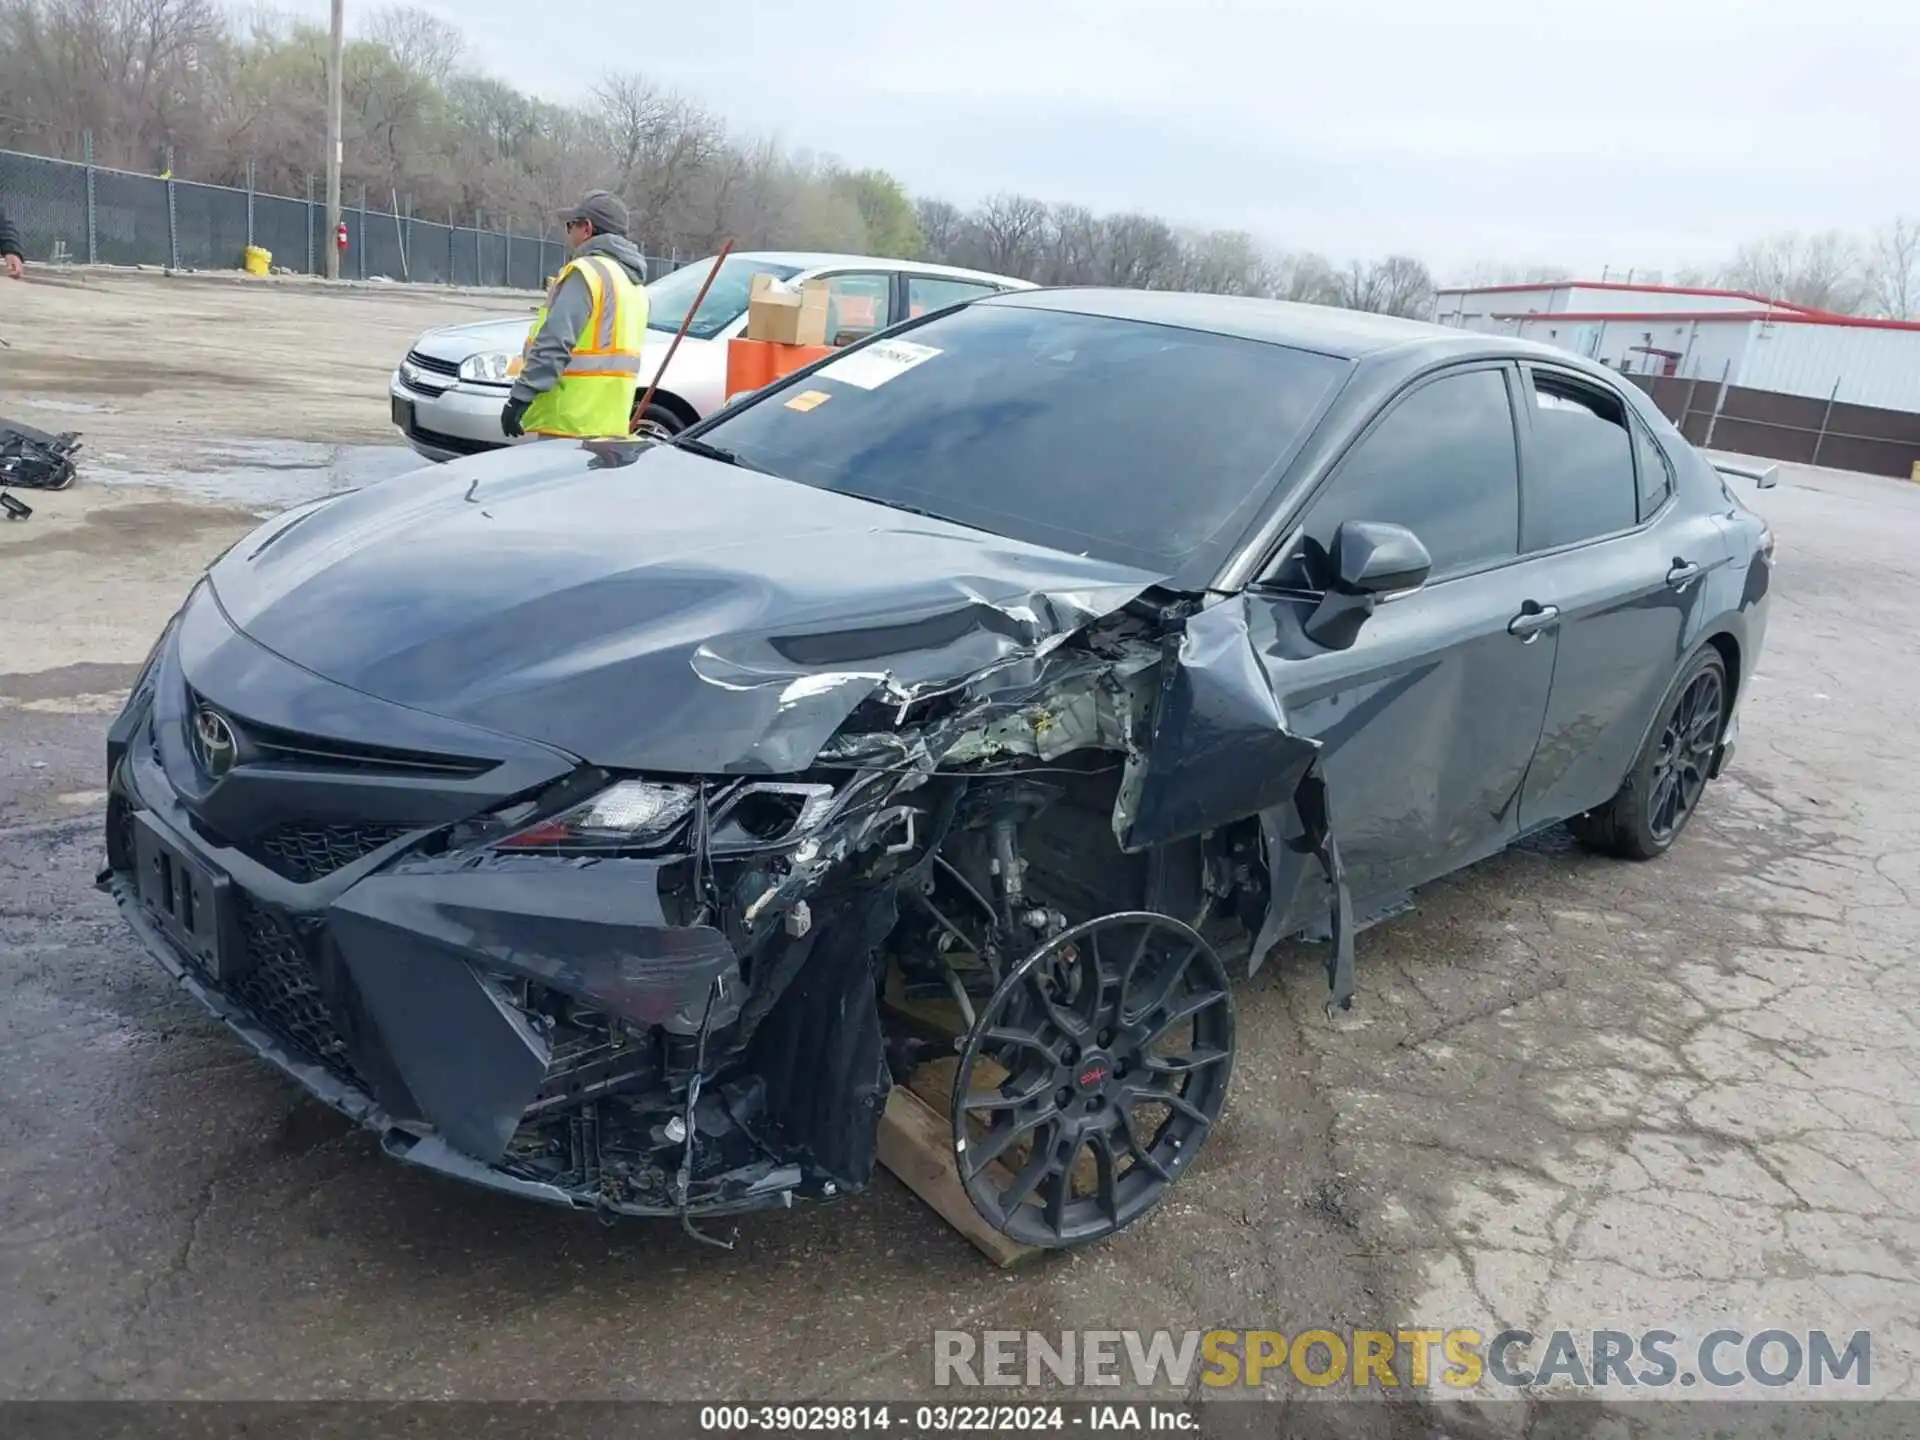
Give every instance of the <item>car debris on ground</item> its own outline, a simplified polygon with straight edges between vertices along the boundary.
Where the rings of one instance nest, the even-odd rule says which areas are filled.
[[[75,455],[80,448],[79,435],[73,431],[57,435],[0,418],[0,508],[11,521],[30,518],[32,507],[5,492],[8,487],[54,490],[69,488],[76,476]]]

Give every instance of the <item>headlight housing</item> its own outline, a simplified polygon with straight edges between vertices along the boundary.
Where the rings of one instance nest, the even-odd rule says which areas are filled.
[[[473,355],[460,363],[458,374],[460,381],[491,385],[510,385],[520,369],[521,356],[515,352],[497,351]]]
[[[694,785],[629,780],[618,782],[585,801],[496,842],[503,850],[596,851],[657,844],[666,840],[694,808],[698,792]]]
[[[836,809],[837,793],[831,785],[751,782],[741,786],[719,804],[713,814],[711,848],[717,854],[774,849],[792,845],[819,829]]]
[[[501,851],[581,854],[656,849],[674,841],[699,802],[699,787],[689,782],[621,780],[552,815],[484,842]],[[710,794],[708,845],[710,852],[722,856],[789,849],[819,830],[839,806],[836,787],[818,783],[782,783],[747,781],[721,787],[719,795]]]

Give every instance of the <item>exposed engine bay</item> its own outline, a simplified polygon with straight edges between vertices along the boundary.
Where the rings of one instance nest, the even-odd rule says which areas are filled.
[[[1328,921],[1332,1003],[1351,998],[1351,914],[1315,742],[1291,730],[1268,673],[1272,605],[1169,588],[1148,571],[1012,542],[650,447],[625,446],[608,463],[649,462],[646,495],[679,525],[632,526],[617,487],[581,488],[589,514],[556,547],[547,536],[552,483],[534,474],[477,501],[455,481],[401,501],[413,522],[499,549],[497,564],[421,573],[433,543],[396,539],[388,497],[366,491],[281,516],[220,560],[158,644],[109,740],[108,887],[162,964],[271,1063],[372,1129],[396,1158],[550,1204],[696,1220],[865,1188],[892,1087],[947,1095],[961,1180],[988,1221],[1026,1244],[1062,1246],[1100,1238],[1149,1210],[1197,1153],[1223,1105],[1235,1046],[1227,957],[1255,965],[1280,937]],[[357,628],[323,622],[381,585],[396,601]]]
[[[879,693],[857,707],[802,775],[627,783],[576,774],[545,794],[448,834],[441,848],[399,868],[461,866],[502,877],[558,865],[661,867],[660,894],[669,924],[726,940],[651,969],[646,986],[671,998],[652,1028],[528,977],[501,991],[550,1054],[545,1076],[497,1161],[510,1174],[607,1208],[693,1216],[860,1190],[870,1180],[887,1092],[925,1066],[948,1066],[960,1174],[991,1223],[1031,1245],[1073,1245],[1111,1232],[1151,1207],[1199,1148],[1224,1101],[1234,1045],[1226,955],[1244,955],[1269,922],[1272,861],[1258,815],[1219,827],[1197,826],[1191,774],[1174,790],[1151,769],[1154,750],[1180,749],[1209,650],[1194,645],[1193,606],[1144,598],[1062,643],[933,693]],[[1281,780],[1311,798],[1313,747],[1288,737],[1296,764]],[[1290,861],[1327,850],[1324,830],[1282,847]],[[1339,1002],[1351,994],[1350,967],[1333,975]],[[1258,799],[1244,774],[1215,782]]]

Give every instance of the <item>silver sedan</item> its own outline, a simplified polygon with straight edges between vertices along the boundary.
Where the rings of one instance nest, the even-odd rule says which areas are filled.
[[[745,252],[728,256],[695,315],[645,414],[633,416],[635,431],[645,424],[671,434],[695,422],[726,402],[727,341],[744,333],[751,278],[763,272],[789,282],[823,278],[829,285],[828,334],[840,344],[906,318],[1000,291],[1034,288],[1028,282],[1010,277],[913,261],[809,252]],[[531,317],[518,315],[433,329],[420,335],[389,381],[392,419],[414,450],[440,462],[506,446],[499,419],[511,382],[510,370],[527,337]],[[709,256],[649,283],[649,333],[642,360],[642,390],[655,379],[669,346],[713,265]]]

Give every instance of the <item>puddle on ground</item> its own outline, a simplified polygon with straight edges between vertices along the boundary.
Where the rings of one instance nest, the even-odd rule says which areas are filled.
[[[332,445],[285,441],[232,441],[209,443],[191,463],[164,469],[129,469],[97,462],[81,464],[81,483],[161,487],[267,515],[301,503],[432,466],[406,446]],[[103,458],[124,463],[122,455]]]
[[[111,406],[100,403],[29,398],[10,402],[19,408],[67,414],[107,414],[116,413]]]

